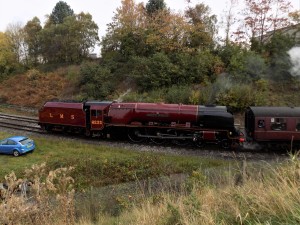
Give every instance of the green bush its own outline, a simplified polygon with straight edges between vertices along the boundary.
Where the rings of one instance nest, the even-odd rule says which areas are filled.
[[[220,105],[224,105],[228,106],[234,111],[242,111],[248,107],[248,106],[263,105],[264,103],[264,97],[263,92],[255,91],[251,85],[234,85],[233,87],[228,90],[223,91],[216,95],[216,103]]]
[[[111,73],[109,69],[103,67],[96,63],[90,63],[90,62],[82,65],[80,70],[81,78],[80,82],[81,90],[84,94],[85,98],[102,99],[106,99],[108,95],[112,94],[114,90],[115,85],[114,84],[115,82]]]
[[[177,86],[175,85],[169,88],[157,89],[156,89],[152,91],[143,93],[133,92],[123,97],[123,101],[126,102],[149,102],[156,103],[160,102],[169,103],[174,103],[174,104],[178,103],[186,104],[190,104],[191,94],[192,94],[191,89],[190,87],[186,86]]]
[[[166,90],[165,101],[167,103],[176,103],[189,104],[191,93],[191,88],[187,86],[172,86]]]

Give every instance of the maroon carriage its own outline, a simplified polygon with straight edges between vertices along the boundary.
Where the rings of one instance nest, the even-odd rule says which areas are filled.
[[[245,117],[245,129],[248,141],[251,140],[259,143],[271,145],[272,144],[276,144],[272,147],[291,147],[290,144],[295,146],[299,146],[300,142],[300,107],[250,107],[246,110]]]

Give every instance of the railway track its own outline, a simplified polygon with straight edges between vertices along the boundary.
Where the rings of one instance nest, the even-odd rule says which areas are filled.
[[[38,121],[38,119],[37,118],[29,117],[14,115],[12,115],[0,113],[0,118],[3,119],[15,120],[25,122],[33,122],[37,123]]]
[[[43,130],[36,124],[38,124],[38,120],[37,118],[21,116],[13,115],[6,114],[0,113],[0,127],[13,129],[31,132],[38,133],[43,133]]]

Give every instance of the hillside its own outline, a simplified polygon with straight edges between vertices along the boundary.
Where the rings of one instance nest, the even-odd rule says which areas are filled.
[[[298,80],[283,82],[279,82],[267,80],[260,80],[253,84],[249,83],[245,84],[225,84],[228,80],[225,81],[221,79],[212,84],[187,86],[173,86],[169,88],[149,91],[150,92],[137,92],[134,88],[134,84],[120,81],[114,88],[113,93],[97,100],[111,100],[118,99],[122,101],[157,102],[195,104],[205,104],[212,103],[220,105],[227,105],[235,107],[240,111],[249,105],[284,106],[300,106],[300,85]],[[79,66],[70,66],[57,69],[52,72],[41,72],[37,70],[30,70],[23,74],[14,75],[7,79],[1,82],[0,97],[0,103],[10,104],[20,106],[38,108],[42,106],[44,102],[54,99],[82,100],[87,99],[94,99],[85,92],[88,86],[83,87],[80,83],[81,76]],[[98,92],[104,92],[100,89],[105,87],[93,88]],[[222,86],[228,86],[225,90]],[[109,82],[109,79],[104,82]]]
[[[54,72],[42,73],[37,70],[30,70],[26,73],[12,76],[8,79],[3,81],[1,84],[0,95],[0,99],[1,103],[13,104],[14,105],[31,107],[38,108],[42,105],[45,101],[53,99],[59,99],[72,98],[72,95],[76,95],[76,90],[75,92],[76,85],[68,75],[72,69],[75,70],[77,69],[71,67],[71,68],[58,69]]]

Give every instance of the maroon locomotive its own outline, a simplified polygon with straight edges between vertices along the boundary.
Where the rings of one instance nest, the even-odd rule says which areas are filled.
[[[228,148],[233,144],[239,144],[239,134],[234,125],[233,115],[229,112],[225,106],[201,106],[177,104],[145,103],[125,103],[89,101],[80,103],[64,102],[47,102],[39,112],[39,123],[41,127],[48,131],[55,130],[62,130],[68,132],[83,132],[87,135],[95,134],[106,136],[119,130],[125,130],[130,140],[134,142],[140,142],[146,139],[151,139],[153,142],[160,143],[166,140],[172,140],[178,144],[185,144],[189,141],[193,141],[196,145],[201,146],[208,142],[220,144],[224,148]]]
[[[245,129],[248,141],[253,141],[258,143],[262,145],[266,145],[273,148],[289,148],[293,147],[298,148],[300,147],[300,107],[250,107],[246,110],[245,117]]]

